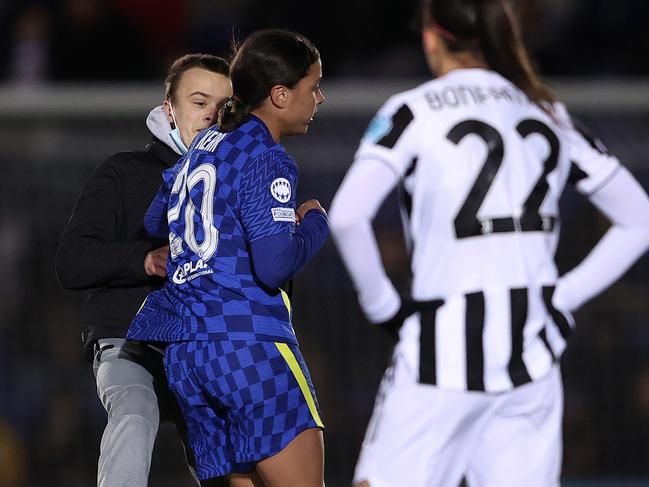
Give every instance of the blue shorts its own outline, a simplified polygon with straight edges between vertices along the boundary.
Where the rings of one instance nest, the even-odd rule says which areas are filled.
[[[196,459],[197,477],[202,480],[227,475],[233,472],[243,473],[253,471],[255,463],[279,452],[300,433],[309,428],[323,428],[314,389],[304,360],[297,345],[274,342],[243,341],[191,341],[171,343],[166,349],[165,367],[170,386],[177,398],[187,424],[189,441]]]

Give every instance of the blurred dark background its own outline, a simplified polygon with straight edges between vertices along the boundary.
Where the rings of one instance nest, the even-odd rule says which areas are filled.
[[[334,0],[324,3],[294,0],[191,0],[4,0],[0,4],[0,28],[4,34],[0,42],[0,76],[7,80],[21,83],[78,80],[131,80],[160,79],[172,59],[185,52],[206,52],[227,55],[232,38],[242,38],[253,30],[270,26],[294,29],[310,37],[318,45],[325,63],[326,75],[330,77],[407,77],[428,75],[418,48],[418,38],[409,27],[417,1]],[[649,3],[635,0],[514,0],[525,23],[525,35],[545,76],[632,76],[649,74],[649,37],[647,30]]]
[[[81,187],[93,168],[113,152],[141,148],[150,138],[143,120],[162,95],[161,79],[170,61],[182,53],[201,51],[228,56],[230,41],[258,28],[272,26],[298,30],[313,39],[323,56],[327,101],[307,137],[287,140],[286,147],[301,165],[300,200],[315,196],[328,206],[370,118],[390,92],[416,85],[428,76],[417,36],[408,29],[415,1],[352,0],[327,2],[239,0],[118,0],[4,1],[0,3],[0,229],[0,486],[93,486],[99,443],[106,416],[95,393],[91,368],[81,357],[79,308],[83,295],[59,289],[53,270],[53,254]],[[649,258],[645,257],[617,284],[577,313],[578,329],[563,360],[566,395],[564,485],[649,485]],[[568,105],[649,188],[649,120],[649,3],[636,0],[531,0],[516,2],[525,21],[525,34],[541,69]],[[326,426],[327,484],[333,487],[348,486],[380,376],[388,360],[392,343],[364,321],[356,304],[354,292],[331,242],[295,281],[295,328],[316,386]],[[577,264],[607,228],[606,221],[581,197],[568,190],[563,201],[562,235],[557,260],[562,272]],[[407,279],[407,260],[399,230],[395,196],[385,203],[375,226],[388,272],[403,287]],[[157,444],[150,486],[191,486],[173,430],[163,425]]]

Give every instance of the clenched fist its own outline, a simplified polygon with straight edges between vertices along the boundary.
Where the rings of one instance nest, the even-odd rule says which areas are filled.
[[[326,214],[326,212],[317,199],[310,199],[300,205],[296,212],[296,224],[300,224],[307,212],[313,209],[320,210]]]
[[[166,263],[169,252],[169,245],[164,246],[149,252],[146,256],[144,262],[144,268],[147,275],[152,276],[165,277],[167,276],[166,267]]]

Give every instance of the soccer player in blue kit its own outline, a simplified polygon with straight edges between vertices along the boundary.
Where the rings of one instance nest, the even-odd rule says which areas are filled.
[[[164,182],[145,217],[145,226],[150,235],[169,237],[170,253],[165,288],[150,294],[129,328],[128,339],[166,343],[165,370],[186,419],[198,477],[203,481],[228,476],[231,486],[323,487],[323,427],[312,383],[291,324],[291,304],[282,287],[319,249],[328,235],[327,215],[317,200],[309,200],[294,210],[298,168],[279,143],[281,137],[306,133],[324,97],[319,85],[323,73],[319,53],[312,43],[300,34],[270,28],[250,35],[237,50],[230,71],[234,94],[221,109],[218,124],[196,137],[187,155],[163,175]]]

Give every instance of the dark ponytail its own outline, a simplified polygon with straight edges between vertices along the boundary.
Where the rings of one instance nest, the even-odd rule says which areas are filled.
[[[512,82],[534,102],[544,108],[556,99],[550,89],[545,86],[537,75],[523,41],[520,26],[512,7],[507,0],[479,0],[481,25],[482,52],[488,65],[493,69]]]
[[[236,51],[230,66],[230,76],[233,88],[233,96],[225,101],[219,109],[218,122],[221,130],[226,132],[234,130],[244,122],[252,111],[262,105],[274,85],[283,85],[291,89],[308,73],[310,66],[318,60],[320,56],[314,45],[305,37],[300,34],[284,30],[274,29],[266,29],[254,33],[247,38]]]
[[[237,96],[233,96],[223,101],[218,109],[218,122],[220,130],[226,132],[232,131],[245,122],[249,115],[251,110],[250,105],[244,103]]]
[[[470,51],[483,56],[487,65],[517,86],[527,97],[546,111],[551,111],[550,104],[555,101],[555,96],[540,80],[533,66],[521,35],[519,23],[509,0],[429,0],[424,3],[424,23],[436,27],[450,52]]]

